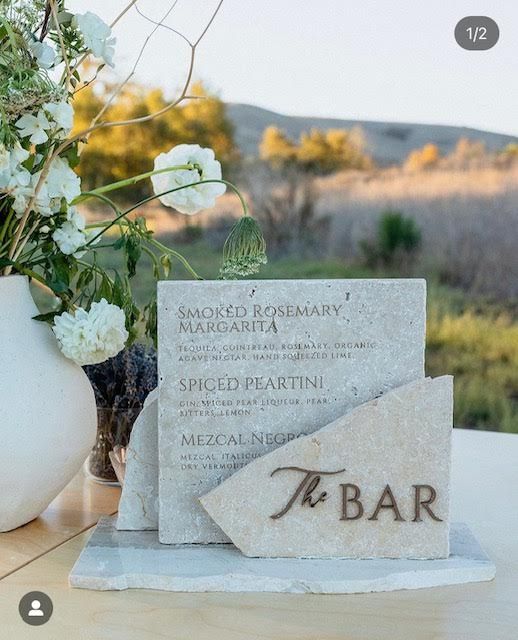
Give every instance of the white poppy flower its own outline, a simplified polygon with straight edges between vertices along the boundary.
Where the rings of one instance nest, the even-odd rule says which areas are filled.
[[[150,176],[156,195],[175,188],[205,180],[220,180],[222,176],[220,163],[215,159],[214,151],[209,148],[202,148],[198,145],[182,144],[172,148],[168,153],[162,153],[155,159],[154,166],[155,170],[165,169],[177,165],[193,164],[199,168],[188,170],[174,170]],[[225,193],[226,185],[219,183],[209,183],[196,185],[160,196],[159,200],[165,205],[173,208],[182,213],[192,215],[203,209],[213,207],[217,197]]]
[[[84,14],[76,14],[73,19],[72,23],[82,34],[86,47],[92,51],[93,55],[104,60],[109,66],[113,67],[114,46],[117,38],[111,37],[112,32],[110,27],[97,15],[89,11]]]
[[[46,131],[51,128],[51,126],[43,110],[40,109],[37,115],[25,114],[19,118],[15,125],[20,130],[19,132],[21,137],[29,137],[31,144],[40,144],[45,142],[49,139]]]
[[[46,43],[38,41],[30,43],[29,48],[41,68],[48,69],[54,66],[56,55],[54,49]]]
[[[52,120],[56,125],[58,130],[62,130],[66,135],[72,130],[74,113],[72,106],[68,103],[63,101],[58,103],[45,103],[43,107],[47,114],[49,114]]]
[[[93,303],[89,312],[81,308],[77,309],[74,314],[66,312],[55,318],[53,330],[63,354],[81,366],[100,363],[118,354],[124,347],[129,335],[125,327],[125,314],[118,306],[108,303],[104,298],[98,303]]]
[[[53,160],[47,177],[45,182],[48,192],[49,198],[64,198],[69,203],[81,193],[80,178],[70,167],[67,161],[60,157],[58,157]]]

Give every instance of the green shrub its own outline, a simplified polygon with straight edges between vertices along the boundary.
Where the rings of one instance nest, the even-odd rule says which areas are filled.
[[[413,218],[405,216],[399,212],[391,211],[386,211],[380,218],[378,230],[378,240],[381,253],[383,258],[388,262],[392,261],[397,251],[402,250],[408,253],[412,252],[418,248],[421,240],[421,234]]]
[[[421,233],[414,219],[404,215],[400,212],[388,210],[382,213],[378,222],[376,241],[364,240],[359,244],[367,266],[374,267],[381,265],[390,266],[407,262],[413,257],[421,242]]]

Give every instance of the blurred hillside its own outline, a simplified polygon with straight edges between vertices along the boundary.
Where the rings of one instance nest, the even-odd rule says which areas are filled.
[[[361,128],[365,138],[367,152],[379,166],[402,163],[412,150],[423,146],[427,143],[433,143],[437,145],[441,154],[446,155],[452,152],[459,139],[464,138],[483,142],[488,151],[496,151],[512,143],[518,143],[518,138],[511,136],[463,127],[420,124],[380,122],[309,117],[286,116],[256,106],[241,104],[227,104],[227,114],[235,129],[235,141],[243,156],[256,156],[258,147],[264,131],[268,126],[273,125],[281,129],[291,138],[299,138],[301,134],[315,128],[323,130]]]

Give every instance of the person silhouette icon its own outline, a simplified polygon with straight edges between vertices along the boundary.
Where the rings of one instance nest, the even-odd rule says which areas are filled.
[[[18,607],[19,613],[24,622],[32,626],[40,626],[48,622],[52,615],[53,611],[53,604],[51,599],[46,593],[39,591],[32,591],[27,593],[20,599]]]
[[[28,616],[32,617],[39,616],[43,616],[45,615],[43,611],[41,609],[41,604],[39,600],[33,600],[31,603],[31,609],[28,613]]]

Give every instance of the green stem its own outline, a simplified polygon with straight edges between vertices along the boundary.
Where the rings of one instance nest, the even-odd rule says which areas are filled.
[[[114,280],[107,274],[105,270],[104,270],[95,263],[89,263],[82,260],[76,261],[82,266],[92,270],[100,276],[107,278],[110,284],[114,285]]]
[[[184,267],[195,279],[200,280],[204,280],[192,267],[188,261],[183,255],[161,243],[153,238],[147,238],[148,242],[162,251],[169,254],[178,260]]]
[[[218,183],[224,184],[234,192],[239,198],[243,209],[243,213],[245,216],[249,215],[246,203],[243,197],[235,185],[223,179],[212,179],[210,180],[204,180],[174,188],[161,193],[150,196],[142,200],[125,211],[121,213],[113,220],[101,231],[90,240],[85,246],[88,246],[97,240],[98,237],[107,232],[110,228],[114,226],[122,219],[138,208],[156,199],[168,194],[198,185]],[[93,194],[97,196],[99,194]]]
[[[89,191],[81,194],[78,198],[86,197],[85,199],[89,199],[90,197],[94,197],[100,200],[105,203],[118,215],[122,212],[120,210],[111,199],[105,196],[100,193],[96,193],[95,191]],[[77,201],[76,197],[72,204]]]
[[[101,187],[81,194],[73,200],[71,204],[75,205],[88,199],[99,195],[123,188],[127,186],[133,185],[154,175],[179,170],[194,170],[198,169],[197,165],[190,163],[191,164],[178,165],[158,170],[154,170]]]
[[[143,252],[149,256],[153,263],[157,271],[158,272],[160,268],[160,264],[157,258],[157,257],[153,251],[144,245],[142,248]]]
[[[0,232],[0,247],[3,242],[8,228],[11,222],[14,215],[14,210],[10,209],[8,213],[5,221]]]
[[[48,286],[46,280],[40,275],[31,269],[28,268],[17,262],[13,261],[11,265],[13,267],[20,273],[29,277],[39,282],[47,287]]]

